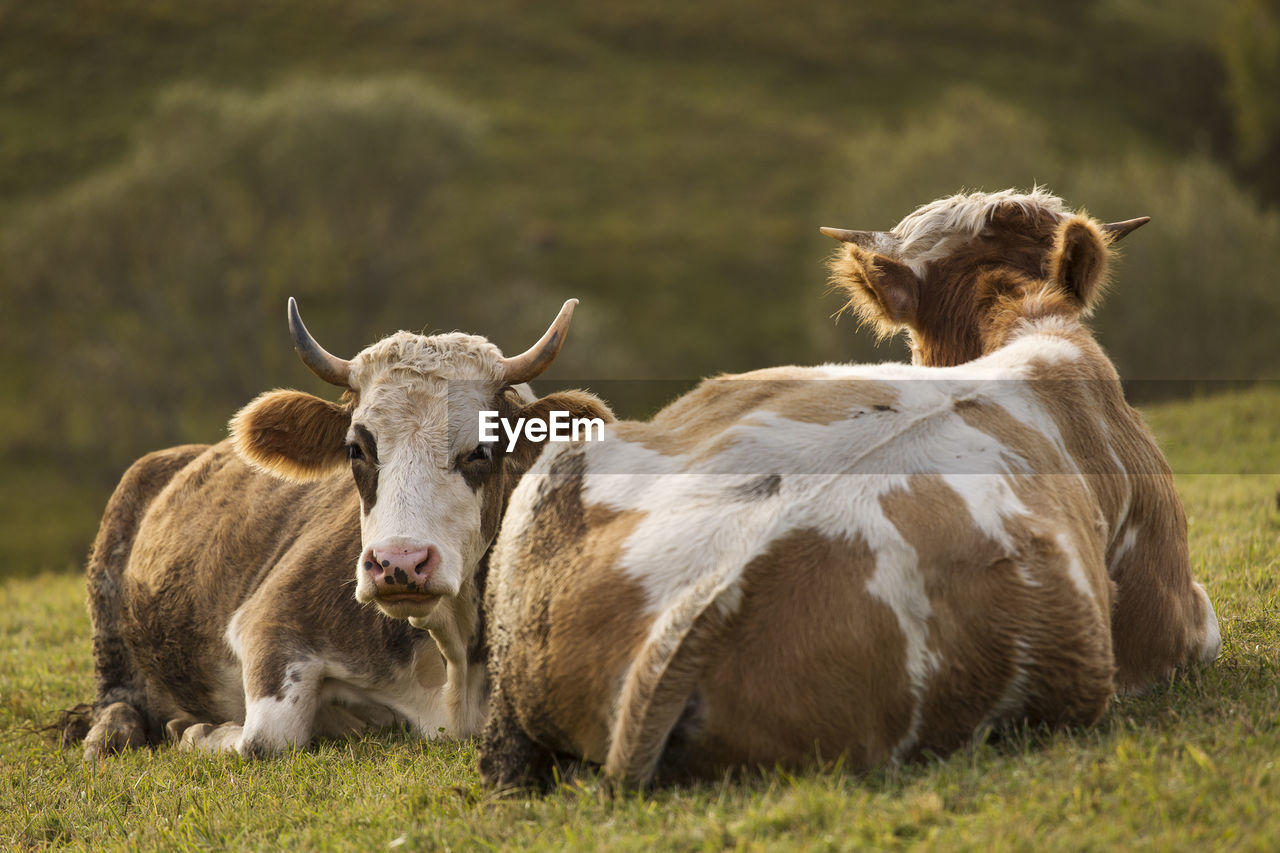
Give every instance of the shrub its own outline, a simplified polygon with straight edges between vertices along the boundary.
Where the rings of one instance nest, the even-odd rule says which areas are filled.
[[[429,316],[387,316],[388,308],[427,302],[446,317],[456,301],[457,253],[445,251],[455,197],[475,167],[484,130],[477,116],[417,79],[399,77],[361,82],[299,81],[249,96],[184,84],[168,91],[138,133],[131,156],[117,166],[21,213],[4,231],[0,276],[23,310],[41,323],[18,329],[3,344],[9,355],[32,367],[10,378],[3,410],[16,422],[4,433],[11,447],[55,453],[82,474],[118,475],[118,460],[209,432],[254,394],[273,384],[306,380],[291,351],[284,318],[286,297],[296,295],[326,346],[350,355],[372,330],[420,326]]]

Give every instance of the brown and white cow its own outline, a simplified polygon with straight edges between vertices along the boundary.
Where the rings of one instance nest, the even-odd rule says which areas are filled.
[[[338,404],[298,391],[272,390],[253,401],[231,421],[231,437],[216,445],[178,447],[149,455],[131,466],[109,501],[87,568],[94,631],[96,699],[84,750],[87,757],[175,737],[183,747],[263,755],[306,744],[315,735],[345,735],[372,725],[403,722],[429,738],[478,732],[485,715],[485,633],[480,609],[489,549],[511,488],[542,447],[479,443],[478,410],[544,420],[553,409],[611,419],[606,406],[589,394],[572,390],[534,399],[525,382],[547,369],[564,340],[576,300],[569,300],[539,343],[522,355],[507,359],[485,338],[457,333],[425,336],[400,331],[346,360],[329,355],[310,337],[291,298],[288,318],[299,354],[315,374],[347,390]]]
[[[1216,618],[1204,590],[1190,576],[1184,516],[1166,463],[1139,416],[1126,404],[1117,374],[1080,319],[1098,301],[1110,242],[1142,222],[1102,225],[1040,191],[956,196],[923,207],[887,233],[833,232],[848,241],[832,270],[857,310],[886,331],[909,329],[916,364],[782,367],[708,380],[646,422],[618,422],[603,443],[556,447],[544,453],[515,490],[494,552],[487,597],[491,634],[491,710],[481,747],[481,772],[489,785],[546,784],[560,755],[600,763],[610,777],[631,784],[743,766],[798,765],[843,754],[852,769],[952,750],[1001,720],[1085,725],[1099,719],[1115,688],[1142,689],[1189,663],[1212,660],[1220,647]]]

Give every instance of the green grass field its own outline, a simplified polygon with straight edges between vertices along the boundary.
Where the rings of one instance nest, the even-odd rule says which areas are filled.
[[[1151,408],[1145,412],[1174,466],[1189,516],[1194,574],[1205,584],[1221,618],[1224,646],[1219,662],[1139,699],[1118,699],[1096,728],[1065,732],[1019,731],[924,764],[854,776],[837,767],[796,775],[772,772],[755,777],[613,799],[591,778],[575,781],[542,798],[495,798],[479,788],[473,743],[428,744],[395,732],[322,746],[263,762],[181,755],[166,747],[83,765],[77,749],[60,750],[32,730],[91,694],[90,636],[81,575],[67,572],[8,577],[0,604],[0,723],[5,731],[0,748],[0,847],[13,848],[562,849],[829,849],[926,847],[930,849],[1274,849],[1280,830],[1280,597],[1280,388],[1272,386]]]

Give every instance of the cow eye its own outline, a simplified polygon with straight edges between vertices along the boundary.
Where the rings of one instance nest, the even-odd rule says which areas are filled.
[[[362,449],[358,444],[353,443],[348,445],[347,450],[349,459],[353,461],[358,461],[365,460],[365,455]]]
[[[493,457],[492,444],[482,443],[475,448],[463,461],[467,463],[484,462],[490,461]]]

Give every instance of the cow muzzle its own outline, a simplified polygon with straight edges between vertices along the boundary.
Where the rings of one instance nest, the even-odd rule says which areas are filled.
[[[437,588],[436,577],[441,561],[440,551],[434,544],[397,542],[377,543],[367,548],[361,558],[362,567],[372,585],[373,600],[385,613],[395,618],[423,617],[433,608],[443,593]]]

